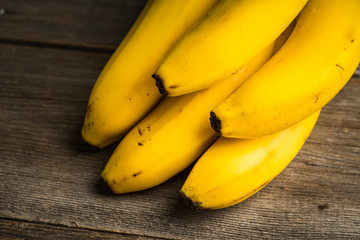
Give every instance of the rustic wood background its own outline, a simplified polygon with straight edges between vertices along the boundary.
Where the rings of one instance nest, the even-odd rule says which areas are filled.
[[[318,123],[303,149],[288,167],[273,181],[261,191],[238,205],[222,210],[197,212],[184,204],[178,192],[190,169],[184,171],[158,187],[141,192],[114,196],[99,183],[99,175],[116,145],[110,146],[103,150],[95,150],[82,141],[80,131],[90,91],[100,71],[128,30],[145,4],[145,0],[0,0],[0,157],[0,239],[262,239],[266,238],[287,239],[360,239],[360,81],[358,71],[347,85],[323,110]]]

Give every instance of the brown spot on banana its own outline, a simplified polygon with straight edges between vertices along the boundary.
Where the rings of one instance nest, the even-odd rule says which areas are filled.
[[[337,68],[338,67],[340,68],[344,71],[345,71],[343,67],[341,65],[337,64],[335,64]]]
[[[315,104],[318,102],[319,96],[315,96]]]
[[[86,113],[86,117],[88,120],[91,116],[93,109],[91,102],[90,104],[88,104]]]
[[[168,87],[171,89],[175,89],[179,87],[179,85],[172,85]]]

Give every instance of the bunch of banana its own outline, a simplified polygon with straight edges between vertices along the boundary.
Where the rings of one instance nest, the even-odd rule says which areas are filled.
[[[251,0],[223,0],[208,12],[207,18],[200,22],[185,35],[182,38],[167,55],[163,60],[154,75],[158,87],[161,93],[171,96],[177,96],[207,88],[217,82],[226,78],[243,66],[253,58],[263,49],[275,40],[295,18],[304,6],[307,0]]]
[[[253,74],[273,55],[278,51],[290,35],[294,27],[293,22],[278,38],[275,42],[266,47],[258,56],[253,59],[244,67],[239,70],[230,77],[210,88],[172,98],[166,97],[142,120],[124,137],[110,158],[101,176],[115,193],[124,193],[144,190],[159,185],[183,170],[196,160],[219,136],[213,131],[208,121],[209,112],[220,103]]]
[[[208,119],[209,112],[229,95],[243,82],[264,64],[271,55],[273,50],[273,44],[268,47],[246,66],[229,78],[210,88],[175,98],[165,98],[142,120],[123,138],[118,146],[115,150],[102,173],[102,177],[115,193],[123,193],[143,190],[158,185],[167,180],[186,168],[202,154],[218,137],[215,131],[211,128]]]
[[[178,0],[174,1],[164,0],[149,0],[131,29],[109,60],[94,85],[88,103],[87,110],[82,130],[82,136],[85,141],[100,148],[104,147],[120,139],[125,135],[127,131],[152,109],[161,98],[161,94],[158,91],[151,76],[158,66],[161,60],[180,36],[190,28],[209,11],[210,8],[218,2],[218,0]]]
[[[251,196],[275,178],[294,158],[302,147],[315,125],[321,110],[344,86],[351,77],[360,61],[360,0],[230,0],[208,1],[175,1],[154,0],[149,2],[131,30],[105,67],[93,89],[83,130],[83,138],[93,145],[102,147],[125,136],[114,151],[101,175],[114,193],[125,193],[143,190],[159,185],[178,173],[198,159],[180,191],[181,196],[198,209],[218,209],[234,205]],[[127,80],[120,80],[125,75]]]
[[[320,110],[304,120],[282,131],[263,137],[251,139],[246,139],[228,138],[220,137],[201,157],[197,162],[189,175],[181,189],[182,195],[194,206],[198,209],[218,209],[234,205],[244,200],[254,194],[266,185],[282,171],[292,160],[300,150],[314,127],[318,118]]]
[[[299,16],[295,29],[287,42],[272,59],[222,103],[217,106],[211,113],[211,123],[214,129],[224,137],[251,138],[263,136],[277,132],[293,125],[317,111],[329,102],[344,86],[355,71],[360,61],[360,0],[310,0]]]

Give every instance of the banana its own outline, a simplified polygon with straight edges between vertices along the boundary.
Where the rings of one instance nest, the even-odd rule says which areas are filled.
[[[258,138],[250,139],[241,139],[220,137],[200,158],[194,166],[181,189],[180,192],[187,202],[199,209],[218,209],[232,206],[242,201],[251,196],[261,189],[285,169],[301,149],[316,123],[321,110],[311,116],[291,127],[277,133]]]
[[[118,140],[149,111],[163,96],[159,93],[151,76],[158,66],[160,62],[167,52],[179,37],[190,28],[201,18],[207,13],[210,8],[218,2],[218,0],[179,0],[175,1],[161,0],[149,0],[138,18],[129,32],[109,60],[100,74],[93,88],[89,98],[87,110],[82,130],[82,136],[85,141],[100,148],[105,146]]]
[[[222,136],[236,138],[251,138],[260,137],[280,131],[304,119],[324,106],[341,90],[351,77],[360,61],[360,0],[310,0],[300,14],[293,33],[283,47],[258,71],[223,102],[212,110],[210,119],[212,127]]]
[[[233,73],[245,65],[278,37],[295,18],[307,2],[307,0],[254,0],[250,1],[246,0],[223,0],[210,10],[206,17],[200,21],[178,41],[162,61],[159,67],[153,75],[160,92],[165,95],[176,96],[207,88],[220,81],[227,78]]]
[[[223,100],[262,65],[265,63],[272,53],[274,44],[272,44],[246,66],[229,78],[211,88],[182,96],[171,98],[165,98],[142,120],[124,137],[110,158],[101,175],[104,180],[111,188],[113,192],[118,194],[143,190],[153,187],[162,183],[183,170],[199,157],[218,137],[208,123],[208,114],[212,107],[216,105]]]

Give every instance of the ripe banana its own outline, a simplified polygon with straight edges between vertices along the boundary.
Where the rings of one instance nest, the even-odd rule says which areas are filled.
[[[216,209],[228,207],[236,204],[244,200],[257,192],[267,184],[280,173],[290,163],[300,150],[314,127],[318,118],[320,110],[311,116],[291,127],[274,134],[258,138],[250,139],[220,138],[202,155],[193,168],[180,191],[183,197],[191,204],[199,209]]]
[[[101,148],[119,139],[155,105],[162,97],[159,93],[151,76],[158,66],[160,62],[167,52],[179,37],[207,13],[210,8],[218,2],[218,0],[179,0],[175,1],[161,0],[149,0],[142,12],[129,32],[107,63],[97,80],[94,86],[89,99],[87,111],[82,130],[82,136],[84,140],[93,145]]]
[[[258,137],[274,133],[293,125],[320,109],[330,101],[344,86],[351,77],[360,61],[360,0],[310,0],[300,14],[295,29],[287,42],[274,57],[270,60],[245,83],[240,86],[237,90],[211,112],[211,125],[218,133],[225,137],[246,138]]]
[[[207,88],[220,81],[225,79],[245,65],[278,37],[294,19],[305,5],[308,0],[254,0],[250,1],[246,0],[223,0],[210,10],[206,17],[200,21],[178,41],[163,60],[159,67],[153,75],[160,92],[165,95],[176,96]]]
[[[266,62],[272,53],[274,44],[272,44],[246,66],[229,78],[211,88],[182,96],[171,98],[165,98],[142,120],[124,137],[110,158],[101,176],[111,188],[114,193],[124,193],[143,190],[156,186],[167,180],[187,167],[201,155],[218,137],[208,123],[208,114],[211,109],[220,102],[224,100],[230,93]]]

